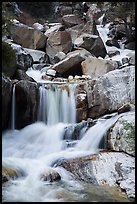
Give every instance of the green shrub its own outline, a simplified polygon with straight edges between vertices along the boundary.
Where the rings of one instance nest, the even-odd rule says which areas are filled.
[[[2,2],[2,36],[9,35],[10,35],[10,27],[12,23],[13,18],[14,19],[13,15],[9,12],[8,5],[11,3],[9,2]]]
[[[10,45],[5,42],[2,42],[2,72],[3,72],[5,76],[12,77],[14,74],[17,67],[16,59],[16,55],[14,50],[12,49]]]

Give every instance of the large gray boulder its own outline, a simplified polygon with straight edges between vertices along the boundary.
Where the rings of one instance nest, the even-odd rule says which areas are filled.
[[[39,91],[37,83],[28,81],[26,80],[22,80],[17,83],[16,84],[16,88],[15,86],[16,92],[16,97],[15,95],[16,101],[16,118],[17,118],[15,127],[18,129],[23,128],[23,127],[36,121],[37,119],[37,113],[39,98]]]
[[[46,52],[50,59],[51,63],[55,62],[54,61],[54,58],[57,53],[60,52],[64,52],[66,54],[71,51],[72,46],[72,42],[71,35],[65,30],[63,31],[58,31],[51,33],[47,40],[46,51]]]
[[[89,77],[85,75],[83,79],[77,79],[76,83],[77,83],[75,94],[77,114],[77,119],[79,123],[82,119],[90,118],[94,118],[93,119],[105,114],[115,112],[113,111],[118,111],[119,113],[124,112],[131,110],[130,106],[126,105],[127,104],[132,104],[133,107],[135,103],[135,67],[133,66],[129,66],[131,67],[126,67],[122,69],[117,69],[97,77],[89,79],[85,77]],[[83,113],[82,114],[82,110],[79,109],[83,109]]]
[[[76,39],[81,33],[83,28],[83,24],[82,23],[77,25],[76,25],[72,27],[65,29],[70,33],[72,40],[73,45]]]
[[[87,35],[87,34],[92,35],[98,35],[97,29],[95,24],[93,20],[93,17],[91,17],[91,18],[86,24],[82,22],[77,25],[74,26],[66,29],[71,35],[72,41],[74,43],[77,37],[78,37],[84,34]]]
[[[11,27],[11,34],[14,42],[26,48],[35,49],[44,49],[46,45],[46,40],[47,38],[42,32],[31,27],[29,27],[23,24],[19,23],[14,23]]]
[[[76,39],[74,42],[74,45],[77,47],[81,47],[87,50],[92,54],[97,57],[101,57],[104,58],[106,56],[107,52],[103,42],[101,38],[99,38],[101,37],[97,35],[93,35],[84,33],[84,34],[81,35],[77,38]]]
[[[101,76],[105,74],[110,71],[114,70],[115,68],[115,67],[112,61],[110,60],[99,59],[95,57],[89,56],[91,57],[89,57],[81,63],[82,69],[83,74],[86,75],[90,75],[91,77],[92,78]]]
[[[89,81],[87,89],[88,108],[89,110],[89,117],[93,117],[91,118],[97,117],[106,113],[113,112],[117,110],[123,105],[126,103],[130,103],[135,104],[135,67],[133,66],[129,66],[131,67],[126,67],[122,69],[117,69],[113,71],[111,71],[101,76],[94,80]]]
[[[60,23],[53,23],[45,32],[44,34],[48,37],[47,38],[53,33],[59,30],[62,26],[62,24]],[[50,25],[50,24],[49,23],[49,25]]]
[[[125,152],[126,153],[130,155],[135,156],[135,112],[128,112],[121,116],[111,129],[108,136],[108,148],[112,150]]]
[[[81,64],[81,62],[87,58],[87,57],[91,55],[87,50],[83,49],[81,49],[68,53],[66,57],[62,60],[54,65],[53,64],[53,69],[57,71],[59,73],[64,77],[68,77],[70,75],[74,75],[72,76],[78,75],[82,75]]]
[[[21,46],[17,44],[13,43],[10,43],[13,50],[15,50],[16,56],[17,68],[19,69],[23,69],[21,70],[27,71],[28,68],[32,67],[33,63],[33,59],[32,57],[26,49]]]
[[[80,180],[97,185],[105,185],[113,187],[115,186],[119,186],[121,190],[125,191],[129,199],[135,200],[135,158],[124,153],[118,152],[103,151],[96,154],[89,156],[72,159],[66,160],[68,159],[63,159],[59,162],[56,165],[60,166],[64,168],[68,171],[72,173],[76,179]]]
[[[64,24],[66,28],[72,27],[81,23],[82,21],[80,16],[73,14],[67,14],[69,15],[64,15],[62,18],[62,23]]]

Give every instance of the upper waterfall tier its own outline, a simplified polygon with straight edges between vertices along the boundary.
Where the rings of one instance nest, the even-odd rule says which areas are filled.
[[[39,87],[40,96],[39,100],[38,117],[38,121],[42,121],[49,125],[52,125],[60,122],[69,123],[75,123],[76,121],[76,107],[74,93],[75,89],[75,85],[61,86],[58,84],[46,84],[48,85],[43,84],[43,85]]]

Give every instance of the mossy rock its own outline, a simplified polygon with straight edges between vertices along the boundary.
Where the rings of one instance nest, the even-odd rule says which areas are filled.
[[[131,124],[127,122],[124,123],[124,128],[126,131],[126,135],[125,139],[128,144],[127,150],[129,154],[132,154],[130,155],[135,156],[135,126],[134,126]]]
[[[4,75],[8,77],[12,77],[14,74],[16,70],[17,66],[16,58],[16,54],[15,52],[9,44],[5,42],[2,42],[2,71],[4,74]]]

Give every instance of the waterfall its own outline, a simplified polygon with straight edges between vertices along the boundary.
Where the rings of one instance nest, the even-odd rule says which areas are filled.
[[[69,124],[59,123],[52,125],[46,125],[45,123],[41,122],[36,122],[25,127],[20,130],[14,131],[7,131],[7,132],[3,134],[2,149],[3,147],[3,157],[7,157],[12,159],[16,158],[29,159],[41,159],[45,158],[45,162],[43,163],[46,163],[47,156],[52,154],[52,156],[54,152],[56,156],[58,159],[61,155],[65,158],[67,158],[72,157],[70,156],[76,157],[76,155],[83,155],[88,152],[88,154],[90,153],[92,149],[96,151],[98,150],[98,146],[103,136],[107,131],[116,121],[120,116],[121,115],[115,115],[117,116],[113,116],[109,119],[98,119],[98,122],[93,126],[89,128],[82,138],[77,140],[75,147],[70,149],[66,147],[64,137],[65,132],[65,128]],[[51,158],[50,156],[50,160],[52,160]]]
[[[38,117],[38,121],[42,121],[46,123],[47,119],[46,115],[47,111],[46,106],[46,89],[44,88],[44,84],[41,84],[43,85],[39,87],[39,91],[40,95],[39,102]]]
[[[42,121],[49,125],[52,125],[60,122],[67,123],[75,123],[76,121],[76,109],[74,91],[75,91],[75,87],[74,85],[70,85],[66,87],[62,86],[58,84],[41,84],[43,85],[39,87],[40,98],[39,99],[38,117],[38,121]]]
[[[89,155],[94,151],[94,154],[98,149],[98,145],[103,136],[109,128],[113,125],[120,115],[112,116],[110,119],[99,119],[95,125],[91,127],[83,136],[81,139],[77,140],[77,143],[72,147],[66,146],[64,138],[66,124],[62,123],[58,123],[53,125],[48,125],[42,122],[36,122],[32,124],[27,126],[20,130],[11,130],[4,133],[2,139],[2,145],[3,165],[15,169],[20,172],[23,172],[24,177],[20,177],[19,179],[11,180],[13,181],[3,187],[3,196],[4,202],[30,202],[34,201],[41,202],[48,202],[53,201],[57,202],[64,201],[70,201],[70,197],[72,197],[72,201],[85,201],[85,194],[84,196],[85,187],[79,182],[72,177],[65,169],[58,166],[54,167],[52,166],[58,161],[64,159],[72,159],[78,157]],[[61,177],[61,182],[53,182],[52,185],[46,182],[40,180],[40,175],[45,172],[53,171],[53,170],[59,173]],[[97,188],[98,195],[100,195],[99,190]],[[63,92],[64,96],[67,93]],[[94,191],[96,188],[94,185]],[[60,201],[60,195],[62,199]]]
[[[120,116],[118,115],[114,116],[113,116],[109,119],[102,119],[98,120],[96,124],[87,131],[84,136],[77,144],[75,148],[76,150],[91,151],[92,153],[96,152],[99,147],[99,144],[104,135],[108,130],[117,120]]]
[[[41,121],[45,123],[46,124],[51,125],[56,124],[60,122],[67,123],[76,123],[76,112],[75,95],[74,97],[75,89],[75,85],[71,84],[67,85],[58,84],[54,83],[46,84],[42,83],[39,88],[39,101],[37,117],[37,121]],[[15,100],[16,102],[15,91],[15,85],[16,87],[15,83],[13,86],[12,95],[11,114],[10,127],[11,129],[15,129],[15,125],[16,117],[15,118],[16,113]]]
[[[11,117],[11,129],[14,130],[15,128],[16,121],[15,118],[16,120],[15,115],[15,84],[13,85],[12,98],[12,107],[11,112],[12,110]]]
[[[64,128],[65,124],[59,123],[53,126],[52,125],[48,126],[42,122],[37,122],[27,126],[20,130],[14,131],[11,133],[10,131],[5,133],[3,140],[3,156],[6,157],[10,157],[12,154],[12,157],[27,159],[40,158],[56,152],[56,153],[61,150],[64,149],[63,142]]]
[[[12,100],[11,125],[12,130],[4,132],[2,136],[2,164],[11,168],[16,169],[23,173],[24,176],[10,180],[2,186],[2,194],[3,202],[82,202],[90,202],[103,201],[103,197],[107,203],[107,197],[109,202],[111,201],[108,193],[104,194],[104,191],[99,191],[99,187],[95,192],[96,186],[91,186],[94,188],[90,194],[89,190],[89,186],[87,192],[85,189],[86,184],[75,179],[74,176],[67,171],[62,167],[58,166],[59,162],[66,161],[66,165],[68,159],[72,159],[84,157],[99,152],[100,143],[109,130],[122,114],[110,114],[110,117],[103,117],[98,119],[95,125],[89,128],[88,130],[84,128],[78,133],[78,137],[72,137],[76,132],[71,130],[69,136],[66,140],[64,136],[66,128],[70,125],[76,125],[76,114],[75,91],[75,85],[73,84],[69,85],[51,81],[47,82],[41,79],[42,73],[38,72],[31,72],[30,76],[34,76],[37,80],[36,81],[41,84],[39,87],[39,103],[37,117],[37,122],[29,125],[19,130],[15,130],[15,115],[16,111],[15,104],[16,99],[15,94],[15,85],[13,85]],[[61,180],[60,182],[56,182],[48,183],[50,182],[40,180],[40,175],[49,172],[52,176],[52,170],[60,174]],[[104,28],[98,27],[103,36],[106,36],[108,30]],[[87,166],[84,173],[90,177]],[[74,167],[79,174],[78,169]],[[112,199],[112,203],[116,201]],[[105,189],[105,184],[102,188]],[[88,167],[92,169],[92,166]]]

